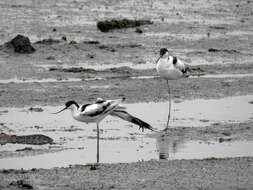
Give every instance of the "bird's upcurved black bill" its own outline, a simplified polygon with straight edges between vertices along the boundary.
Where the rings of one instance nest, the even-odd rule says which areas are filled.
[[[57,114],[67,109],[67,107],[66,107],[61,110],[57,112],[51,114]]]

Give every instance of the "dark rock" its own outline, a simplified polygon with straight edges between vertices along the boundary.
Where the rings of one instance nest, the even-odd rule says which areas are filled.
[[[50,39],[45,39],[35,42],[37,44],[51,45],[54,44],[62,42],[61,41],[56,39],[48,38]]]
[[[68,72],[76,73],[83,72],[96,72],[96,70],[92,69],[87,69],[82,67],[78,67],[64,68],[50,67],[52,68],[48,68],[49,71],[53,71]]]
[[[26,147],[22,149],[17,149],[16,152],[25,151],[32,151],[33,150],[32,147]]]
[[[92,41],[85,41],[82,43],[91,44],[100,44],[100,42],[99,41],[95,41],[91,40]]]
[[[201,119],[198,121],[203,122],[209,122],[211,120],[205,119]]]
[[[66,36],[62,36],[62,40],[67,41],[67,37]]]
[[[27,183],[26,184],[23,180],[19,180],[17,181],[13,181],[8,185],[12,186],[16,186],[20,188],[29,189],[33,189],[33,186]]]
[[[230,136],[231,134],[232,133],[228,131],[225,131],[221,133],[226,136]]]
[[[219,138],[219,143],[231,141],[233,139],[231,138],[221,138],[223,137]]]
[[[30,107],[28,110],[34,112],[43,112],[43,109],[38,107],[39,108],[34,107]]]
[[[49,60],[55,60],[55,57],[54,56],[50,56],[45,59]]]
[[[144,32],[139,28],[136,28],[135,32],[140,34]]]
[[[35,50],[36,49],[32,46],[30,41],[29,38],[21,35],[17,35],[16,37],[9,42],[7,42],[7,47],[13,47],[15,52],[20,53],[33,53]]]
[[[11,136],[13,137],[9,139],[9,143],[27,144],[40,145],[46,144],[50,144],[53,143],[53,139],[52,139],[49,137],[44,135],[38,134],[35,135],[31,135],[17,136]]]
[[[214,48],[210,48],[209,47],[208,52],[217,52],[221,50],[219,50]]]
[[[92,59],[93,57],[94,59],[95,55],[90,53],[89,54],[88,52],[87,57]]]
[[[209,47],[208,52],[221,52],[233,54],[234,53],[240,53],[236,50],[231,49],[233,50],[226,49],[222,49],[210,48]]]
[[[111,52],[115,52],[116,50],[112,47],[105,45],[101,45],[97,47],[100,49],[104,49]]]
[[[82,72],[93,72],[96,70],[92,69],[86,69],[82,67],[76,68],[77,67],[73,67],[71,68],[63,69],[64,72],[71,72],[75,73]]]
[[[151,24],[153,24],[153,22],[149,20],[139,20],[121,19],[117,20],[113,19],[112,20],[98,21],[97,24],[97,28],[102,32],[108,32],[115,29],[129,28],[132,27],[138,27],[142,25]]]
[[[8,174],[14,171],[13,169],[5,169],[1,171],[1,173],[6,174]]]

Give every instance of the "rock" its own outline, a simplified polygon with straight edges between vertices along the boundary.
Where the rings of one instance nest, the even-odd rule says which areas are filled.
[[[110,30],[119,29],[125,28],[136,27],[143,25],[149,24],[153,24],[153,22],[149,20],[137,20],[125,19],[121,19],[117,20],[113,19],[112,20],[98,21],[97,24],[97,28],[102,32],[109,32]]]
[[[95,40],[91,40],[89,41],[85,41],[82,43],[89,44],[100,44],[100,42]]]
[[[88,58],[92,58],[91,59],[95,57],[95,54],[88,53],[87,56]]]
[[[43,112],[43,109],[38,107],[31,107],[27,110],[34,112]]]
[[[37,44],[51,45],[54,44],[62,42],[61,41],[56,39],[48,38],[50,39],[45,39],[35,42]]]
[[[140,34],[144,32],[139,28],[136,28],[135,32]]]
[[[17,149],[16,152],[25,151],[32,151],[33,150],[32,147],[26,147],[22,149]]]
[[[233,139],[231,138],[224,138],[220,137],[219,139],[219,143],[231,141]]]
[[[232,50],[226,49],[222,49],[210,48],[209,47],[208,52],[221,52],[233,54],[236,53],[240,53],[236,50],[230,49]]]
[[[66,36],[62,36],[62,40],[67,41],[67,37]]]
[[[55,57],[53,56],[49,56],[45,59],[50,60],[55,60]]]
[[[81,67],[76,67],[64,68],[60,68],[53,67],[45,69],[49,71],[54,71],[67,72],[76,73],[83,72],[92,73],[96,72],[96,70],[87,68],[88,69]]]
[[[34,134],[36,135],[32,135],[16,136],[14,135],[10,138],[8,143],[13,143],[24,144],[41,145],[45,144],[49,144],[53,143],[53,139],[52,139],[49,137],[44,135],[38,134]]]
[[[21,35],[17,35],[16,37],[9,42],[7,44],[8,47],[13,47],[15,52],[20,53],[33,53],[35,50],[36,49],[32,46],[30,41],[29,38]]]
[[[8,185],[13,186],[17,186],[19,188],[29,189],[33,189],[33,186],[27,183],[26,184],[23,180],[19,180],[17,181],[13,181]]]

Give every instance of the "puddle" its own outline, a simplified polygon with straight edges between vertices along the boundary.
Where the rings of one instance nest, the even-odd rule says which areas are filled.
[[[188,159],[203,159],[215,157],[216,158],[234,157],[245,156],[253,156],[253,141],[240,141],[219,143],[215,141],[185,141],[181,139],[165,139],[165,140],[140,137],[135,140],[120,140],[110,141],[100,140],[100,157],[102,163],[126,163],[150,160],[150,159],[161,160]],[[63,149],[65,150],[44,154],[40,154],[33,156],[12,157],[8,158],[0,159],[0,169],[22,169],[43,168],[64,167],[68,167],[69,165],[94,163],[96,159],[96,146],[95,140],[87,140],[78,145],[83,147],[79,148]],[[121,150],[123,146],[125,150]]]
[[[158,159],[162,160],[181,159],[202,159],[215,157],[216,158],[234,157],[243,156],[253,156],[253,152],[252,148],[253,144],[253,141],[244,141],[226,142],[220,143],[217,141],[186,141],[182,139],[176,139],[165,137],[160,137],[156,139],[156,143],[158,155]]]
[[[29,107],[25,108],[1,108],[0,113],[0,121],[3,125],[0,131],[9,134],[22,135],[41,134],[46,135],[54,139],[55,145],[32,146],[28,145],[8,144],[0,146],[0,151],[13,151],[29,147],[46,150],[52,149],[52,146],[57,148],[57,152],[48,151],[44,151],[45,153],[32,156],[10,157],[0,159],[0,168],[48,168],[66,166],[73,164],[80,164],[93,163],[96,159],[96,128],[95,124],[87,124],[76,121],[72,118],[69,110],[57,115],[49,114],[59,110],[64,106],[51,107],[47,106],[42,108],[44,112],[32,112],[28,111]],[[145,135],[153,133],[146,130],[143,134],[137,127],[125,121],[109,116],[100,124],[101,134],[101,162],[107,163],[128,162],[134,162],[142,160],[158,159],[163,154],[163,158],[183,159],[213,157],[242,156],[253,156],[250,145],[252,148],[253,142],[225,142],[221,143],[215,142],[185,141],[182,139],[166,139],[164,143],[159,139],[149,137]],[[242,122],[250,119],[253,115],[252,105],[248,103],[253,100],[253,95],[248,96],[228,97],[228,98],[209,100],[194,100],[181,102],[172,104],[172,112],[171,125],[175,127],[179,126],[192,127],[207,126],[213,123]],[[166,124],[168,111],[168,102],[151,103],[124,104],[127,108],[128,112],[149,123],[160,130],[164,128]],[[238,109],[238,107],[243,107],[243,109]],[[236,152],[233,147],[236,147]]]

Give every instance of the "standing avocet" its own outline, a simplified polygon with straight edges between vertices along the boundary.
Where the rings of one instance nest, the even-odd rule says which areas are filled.
[[[114,100],[106,100],[99,98],[98,98],[96,102],[91,104],[78,105],[74,100],[66,102],[65,106],[66,107],[61,110],[55,113],[56,114],[61,112],[67,109],[70,109],[72,113],[73,118],[78,121],[88,123],[96,123],[97,125],[97,163],[99,163],[99,124],[105,117],[109,115],[118,117],[125,120],[135,124],[139,126],[143,132],[145,128],[148,129],[153,130],[153,128],[147,123],[131,115],[125,111],[125,107],[120,106],[120,103],[124,101],[126,99],[125,98]]]
[[[160,50],[160,56],[156,62],[156,69],[160,77],[166,80],[167,82],[169,97],[169,110],[168,119],[166,127],[166,129],[168,129],[170,117],[171,109],[171,96],[169,84],[168,80],[176,80],[185,77],[187,77],[186,73],[189,68],[186,68],[185,64],[180,60],[176,57],[170,55],[168,50],[167,48],[163,48],[161,49]]]

